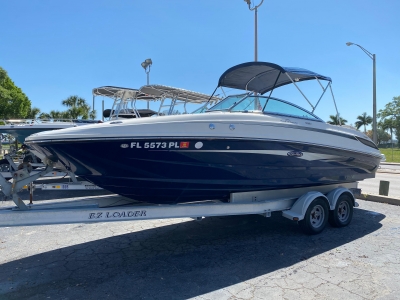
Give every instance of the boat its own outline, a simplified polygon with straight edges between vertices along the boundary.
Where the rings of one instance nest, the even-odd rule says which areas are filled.
[[[231,193],[311,187],[352,182],[374,177],[382,156],[375,144],[362,132],[346,127],[327,124],[313,113],[329,89],[336,107],[336,103],[331,85],[331,78],[305,69],[283,67],[269,62],[249,62],[234,66],[223,73],[219,79],[217,88],[227,88],[239,90],[238,94],[228,96],[203,113],[174,115],[152,118],[141,118],[112,120],[95,126],[91,125],[75,128],[64,129],[57,132],[44,132],[30,136],[25,142],[45,159],[57,162],[77,175],[105,189],[138,201],[157,204],[173,204],[209,200],[229,201]],[[313,109],[310,111],[290,102],[271,96],[275,88],[293,84]],[[300,82],[314,80],[322,89],[322,95],[314,105],[300,89]]]
[[[129,118],[146,117],[150,117],[157,114],[155,111],[148,109],[140,109],[136,108],[136,102],[142,100],[149,102],[159,100],[155,98],[155,97],[143,94],[137,89],[121,87],[111,86],[101,86],[92,90],[93,100],[93,104],[97,96],[105,97],[113,99],[113,104],[111,109],[103,109],[103,119],[110,120],[121,118]]]
[[[24,146],[25,140],[29,135],[44,131],[56,130],[74,127],[82,125],[98,123],[99,121],[95,120],[75,119],[8,119],[1,121],[3,125],[0,125],[0,133],[4,134],[8,134],[12,136],[20,143]],[[23,155],[23,161],[35,164],[41,165],[41,161],[30,152],[26,147],[22,147]],[[0,159],[0,171],[10,171],[10,165],[7,159]],[[15,150],[11,152],[11,156],[16,156],[16,148],[13,149]]]
[[[177,114],[188,114],[187,104],[193,104],[199,106],[193,113],[200,113],[205,111],[210,104],[215,104],[222,99],[217,96],[212,96],[184,89],[156,84],[144,86],[138,89],[110,86],[104,86],[92,89],[93,99],[93,104],[98,96],[110,98],[113,100],[112,108],[103,110],[103,119],[110,120],[147,117],[168,115]],[[147,102],[147,108],[139,108],[139,103]],[[154,103],[154,107],[158,105],[157,111],[150,109],[150,103]],[[179,110],[179,105],[183,105],[183,109]]]
[[[8,120],[2,120],[3,125],[0,125],[0,133],[9,134],[16,138],[18,142],[23,144],[25,140],[29,135],[43,131],[63,129],[77,126],[85,121],[85,124],[93,120],[52,120],[30,119],[10,119]]]

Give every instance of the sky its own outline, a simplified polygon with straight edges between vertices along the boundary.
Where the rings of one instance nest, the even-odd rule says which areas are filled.
[[[235,65],[254,60],[254,15],[243,0],[149,0],[145,1],[133,0],[64,1],[42,0],[0,0],[0,65],[29,98],[34,106],[45,112],[52,110],[66,110],[60,102],[72,95],[79,95],[92,104],[92,88],[107,85],[136,88],[146,84],[146,75],[140,63],[150,57],[153,62],[150,73],[150,83],[166,85],[211,94],[217,85],[219,77],[224,71]],[[400,1],[396,0],[329,0],[277,1],[265,0],[258,11],[258,60],[273,63],[287,67],[302,67],[332,78],[334,94],[340,115],[354,125],[357,116],[365,112],[372,116],[372,60],[357,46],[346,46],[346,42],[357,43],[376,55],[377,93],[377,109],[381,109],[396,96],[400,96],[400,24],[398,20]],[[284,87],[279,94],[277,89],[274,95],[310,110],[308,105],[294,87]],[[328,120],[335,110],[330,94],[326,94],[315,113],[324,120]],[[311,93],[310,102],[317,103],[321,89],[316,82],[307,82],[305,89]],[[96,98],[97,117],[101,118],[101,98]],[[112,101],[105,98],[105,108],[111,108]]]

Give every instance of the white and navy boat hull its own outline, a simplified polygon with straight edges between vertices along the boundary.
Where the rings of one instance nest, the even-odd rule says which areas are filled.
[[[228,200],[231,193],[261,190],[293,188],[351,182],[374,177],[380,161],[380,152],[363,141],[362,133],[319,122],[284,120],[277,117],[227,113],[217,114],[210,113],[196,116],[174,116],[143,120],[130,120],[112,124],[112,122],[83,128],[58,131],[59,134],[43,133],[30,137],[27,142],[39,155],[55,158],[59,163],[79,176],[105,189],[139,201],[155,203],[177,203],[211,199]],[[102,135],[96,134],[101,129]],[[115,132],[120,132],[117,138]]]

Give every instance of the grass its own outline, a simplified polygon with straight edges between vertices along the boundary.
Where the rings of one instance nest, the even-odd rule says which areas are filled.
[[[2,144],[2,149],[4,150],[8,150],[10,148],[10,144]]]
[[[382,152],[381,153],[385,154],[386,158],[386,162],[391,162],[400,163],[400,149],[398,148],[393,148],[393,157],[392,154],[392,149],[390,148],[385,149],[381,148],[382,149],[378,149]]]

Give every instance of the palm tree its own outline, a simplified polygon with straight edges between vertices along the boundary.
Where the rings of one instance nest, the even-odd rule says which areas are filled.
[[[396,127],[396,123],[394,118],[386,118],[378,124],[384,130],[389,130],[391,138],[391,142],[393,145],[393,139],[392,134],[393,136],[393,131]]]
[[[337,115],[330,115],[330,120],[327,121],[328,124],[335,125],[344,125],[348,122],[347,120],[340,117],[339,116],[339,119]],[[339,121],[340,119],[340,123]]]
[[[46,119],[51,119],[51,117],[49,113],[45,113],[43,112],[39,115],[39,119],[45,120]]]
[[[93,120],[96,118],[97,111],[95,110],[91,110],[89,113],[89,118]]]
[[[39,114],[41,113],[40,109],[36,107],[32,107],[28,113],[26,117],[28,119],[36,119]]]
[[[355,122],[356,128],[358,129],[362,126],[364,126],[364,133],[366,133],[366,125],[368,125],[372,123],[372,121],[373,121],[371,116],[368,116],[366,112],[365,112],[361,115],[360,115],[356,118],[359,120]]]
[[[80,117],[83,119],[88,119],[89,117],[93,117],[95,112],[91,111],[91,107],[87,104],[86,100],[76,95],[72,96],[71,96],[64,100],[62,102],[63,105],[69,107],[67,111],[72,119],[77,119]]]
[[[54,119],[52,120],[66,119],[71,118],[65,113],[67,112],[62,112],[54,110],[53,110],[48,113],[41,113],[39,117],[41,119]]]

